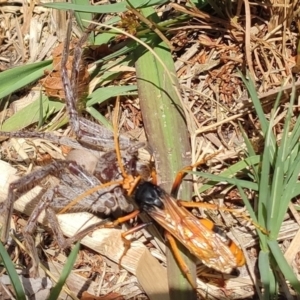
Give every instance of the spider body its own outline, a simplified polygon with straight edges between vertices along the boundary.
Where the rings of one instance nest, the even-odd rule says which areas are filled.
[[[131,211],[133,206],[127,202],[120,182],[121,174],[116,158],[114,134],[103,126],[87,119],[82,116],[76,105],[77,97],[75,86],[80,67],[82,50],[88,34],[84,34],[75,46],[72,63],[71,77],[67,69],[71,31],[71,21],[69,21],[67,36],[64,44],[61,63],[61,73],[67,110],[72,131],[76,135],[76,139],[57,135],[51,132],[32,132],[27,131],[7,132],[0,132],[0,136],[22,138],[35,138],[44,139],[62,145],[68,146],[81,152],[79,160],[71,155],[65,160],[57,160],[18,179],[10,184],[7,199],[0,206],[0,213],[2,222],[1,242],[7,242],[14,203],[23,192],[28,191],[31,187],[36,185],[49,176],[56,177],[56,183],[43,191],[29,218],[24,230],[24,238],[32,258],[33,265],[30,272],[33,277],[38,276],[38,266],[39,260],[33,237],[38,218],[42,211],[46,212],[47,220],[61,249],[64,248],[81,239],[95,228],[97,224],[83,230],[71,238],[65,239],[63,235],[55,213],[65,208],[76,196],[96,187],[100,187],[95,191],[87,194],[77,203],[72,206],[72,211],[88,211],[108,215],[115,212],[117,216]],[[136,168],[143,167],[143,162],[140,166],[137,160],[137,150],[141,147],[141,143],[136,143],[126,136],[119,134],[119,141],[123,161],[128,173],[136,172]],[[86,157],[93,157],[93,161],[86,164]],[[117,182],[101,187],[106,183]]]

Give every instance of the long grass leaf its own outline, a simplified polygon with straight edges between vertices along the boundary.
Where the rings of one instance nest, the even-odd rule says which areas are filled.
[[[82,5],[67,3],[51,3],[43,4],[43,6],[56,9],[67,10],[79,11],[84,12],[98,14],[103,14],[118,13],[125,12],[127,9],[127,5],[128,5],[126,1],[110,4],[105,4],[97,6],[93,5]],[[138,9],[147,7],[151,7],[157,5],[161,5],[168,2],[168,0],[131,0],[130,2],[134,7]]]
[[[270,288],[273,275],[270,266],[269,255],[269,251],[260,251],[258,259],[258,266],[261,278],[261,281],[264,289],[263,298],[263,299],[268,300],[270,299]]]
[[[300,293],[300,283],[289,264],[287,262],[279,246],[277,241],[273,240],[269,240],[271,241],[268,241],[268,244],[273,256],[281,271],[284,275],[285,279],[289,281],[289,282],[292,286],[297,292],[299,295]]]
[[[0,99],[33,82],[37,80],[44,75],[44,70],[48,69],[52,62],[51,60],[47,60],[49,61],[44,61],[36,63],[21,66],[10,69],[0,73]]]
[[[293,126],[293,129],[290,135],[289,147],[287,151],[288,151],[288,153],[292,151],[295,147],[297,145],[299,146],[300,128],[300,118],[297,118],[296,122]]]
[[[110,86],[97,89],[97,90],[90,95],[88,100],[87,102],[87,106],[91,106],[95,104],[100,104],[105,101],[111,98],[120,95],[118,96],[127,95],[132,95],[134,91],[136,95],[137,93],[137,86],[135,85],[130,85],[126,86]]]
[[[22,129],[30,125],[39,121],[40,119],[40,110],[41,108],[39,99],[36,100],[16,113],[5,121],[1,127],[1,131],[14,131]],[[62,109],[63,103],[55,101],[50,101],[47,96],[42,96],[41,102],[42,102],[43,115],[44,121],[52,114],[57,112]]]
[[[64,284],[65,284],[68,277],[72,270],[76,260],[77,256],[79,252],[80,246],[80,242],[77,242],[67,259],[67,260],[62,271],[59,279],[57,283],[53,289],[51,291],[50,295],[48,299],[50,300],[54,300],[58,299],[60,293],[62,289]]]
[[[289,147],[289,131],[292,112],[291,108],[292,106],[291,104],[285,119],[283,132],[281,141],[276,154],[275,159],[273,179],[272,184],[269,204],[267,208],[270,213],[268,221],[269,228],[271,229],[270,236],[271,239],[276,239],[280,230],[286,212],[288,208],[289,201],[283,201],[284,193],[284,189],[285,167],[286,160],[288,155],[287,151]],[[273,116],[271,123],[272,123],[275,116]],[[277,106],[275,104],[275,109]],[[293,101],[291,98],[291,102]]]
[[[91,106],[92,107],[87,107],[86,110],[89,114],[95,118],[99,123],[104,125],[106,128],[111,129],[112,133],[113,131],[113,127],[112,125],[107,118],[100,113],[99,112],[99,111]]]
[[[89,24],[88,21],[92,21],[93,19],[93,14],[91,13],[79,11],[75,11],[75,16],[77,23],[83,33]],[[72,0],[73,5],[74,4],[81,5],[90,5],[89,1],[87,0]],[[89,43],[93,45],[94,43],[94,32],[90,32],[89,36],[88,37]],[[84,20],[86,21],[83,21]]]
[[[271,152],[268,146],[272,143],[271,140],[271,132],[272,128],[270,125],[265,133],[265,145],[261,165],[261,170],[259,182],[258,207],[258,217],[259,223],[264,224],[269,231],[270,228],[269,219],[270,212],[270,208],[272,204],[270,198],[271,189],[271,185],[270,181],[272,160],[271,156]]]
[[[15,292],[18,300],[26,300],[26,298],[24,290],[21,282],[17,273],[14,265],[11,260],[11,259],[2,243],[0,241],[0,255],[2,259],[2,263],[3,263],[8,274]]]
[[[209,179],[215,182],[215,183],[226,182],[233,185],[237,185],[236,184],[242,187],[242,188],[246,188],[251,190],[258,191],[258,187],[257,183],[252,182],[244,180],[217,175],[203,172],[194,171],[190,171],[187,173],[192,174],[197,175],[197,176]]]
[[[249,200],[241,187],[237,182],[236,185],[242,198],[245,205],[250,216],[254,223],[254,224],[261,225],[258,221],[253,209],[251,205]],[[265,234],[261,232],[261,228],[257,228],[257,232],[261,243],[264,250],[268,249],[267,248],[266,243],[266,236]],[[263,229],[265,229],[264,226]]]
[[[256,153],[252,145],[241,125],[240,123],[239,125],[240,129],[245,143],[247,148],[247,152],[248,157],[253,157],[257,154]],[[259,182],[259,174],[260,166],[259,162],[256,164],[251,164],[251,166],[250,166],[256,182]]]
[[[139,92],[140,103],[146,132],[148,136],[150,145],[155,154],[158,175],[165,189],[169,191],[176,174],[182,167],[191,163],[190,158],[181,154],[190,152],[190,145],[189,143],[183,109],[178,91],[178,82],[172,56],[166,44],[159,39],[156,35],[151,34],[147,36],[148,40],[147,45],[151,45],[155,55],[140,45],[135,52],[136,60],[137,81]],[[194,291],[179,268],[177,263],[173,256],[172,252],[168,248],[167,253],[168,275],[169,285],[172,287],[170,291],[171,299],[195,299],[196,295]],[[189,251],[182,246],[178,245],[181,254],[191,273],[195,278],[195,265],[191,258]],[[149,8],[141,10],[145,17],[149,17],[154,22],[159,22],[154,10]],[[183,194],[179,195],[185,199],[190,199],[191,195],[191,185],[183,184]],[[171,148],[172,150],[172,155],[168,155]]]
[[[255,86],[252,80],[251,79],[247,80],[246,80],[244,76],[240,73],[243,81],[246,86],[249,93],[254,106],[256,112],[259,119],[264,136],[265,136],[268,129],[269,123],[266,118],[262,107],[260,99],[258,97]],[[273,133],[270,138],[270,148],[269,148],[271,159],[273,160],[275,153],[275,144],[276,146],[274,134],[273,136]]]
[[[215,181],[208,182],[204,184],[200,188],[198,193],[202,193],[209,189],[219,182],[222,181],[221,177],[231,178],[237,174],[238,172],[252,168],[259,164],[261,159],[259,155],[254,155],[256,156],[249,157],[243,160],[238,162],[231,166],[229,168],[217,175],[211,175],[213,176],[217,176]],[[203,176],[203,173],[199,173],[199,176]],[[241,186],[245,187],[246,186],[241,183],[240,182]],[[198,174],[198,172],[195,172],[195,174]],[[252,186],[253,189],[256,186]],[[206,178],[208,178],[209,174]]]

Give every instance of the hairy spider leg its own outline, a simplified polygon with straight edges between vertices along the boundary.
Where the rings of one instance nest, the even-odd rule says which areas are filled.
[[[61,63],[61,76],[64,88],[66,102],[66,106],[69,116],[69,120],[71,128],[76,135],[77,139],[81,141],[83,144],[88,145],[92,148],[102,148],[102,144],[112,145],[113,139],[110,130],[84,118],[80,114],[77,110],[76,100],[77,102],[77,92],[76,85],[78,81],[78,76],[80,69],[80,60],[82,55],[83,47],[87,39],[89,33],[95,26],[94,24],[90,24],[86,33],[81,38],[74,49],[74,54],[71,75],[69,78],[67,67],[67,59],[68,61],[70,43],[72,26],[72,13],[70,13],[66,36]],[[120,137],[120,143],[123,149],[129,146],[130,140],[126,137]]]
[[[76,241],[81,239],[94,229],[104,224],[108,221],[106,220],[91,225],[79,232],[71,238],[65,239],[60,227],[54,210],[52,209],[51,204],[54,198],[56,191],[54,187],[46,191],[39,202],[34,208],[29,218],[24,230],[24,238],[28,250],[32,258],[32,267],[30,270],[30,274],[35,278],[38,274],[39,259],[35,243],[33,237],[33,233],[35,229],[38,218],[45,209],[46,212],[47,219],[60,248],[66,248]],[[7,240],[10,227],[10,221],[14,202],[18,199],[17,192],[24,192],[24,187],[30,186],[34,183],[39,182],[49,175],[55,176],[68,168],[71,172],[75,168],[80,168],[77,164],[71,161],[64,161],[58,160],[40,169],[36,170],[29,174],[18,179],[10,184],[8,194],[6,201],[2,202],[0,206],[0,215],[7,213],[7,217],[3,225],[1,235],[1,241],[5,243]]]
[[[52,209],[51,204],[54,198],[55,191],[53,189],[49,189],[43,196],[39,204],[35,208],[29,218],[26,226],[23,232],[26,243],[27,248],[32,258],[32,266],[30,270],[30,275],[33,277],[37,277],[38,273],[38,268],[40,260],[38,255],[37,248],[33,236],[36,226],[38,218],[43,210],[45,210],[47,220],[50,226],[60,249],[64,249],[69,247],[76,242],[81,240],[87,235],[93,231],[97,228],[102,227],[108,222],[107,219],[98,222],[90,225],[84,229],[78,232],[73,236],[69,238],[65,238],[58,221],[55,211]]]

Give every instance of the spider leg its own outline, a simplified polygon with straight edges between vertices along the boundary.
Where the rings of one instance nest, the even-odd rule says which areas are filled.
[[[77,234],[69,238],[65,238],[62,231],[54,209],[51,206],[52,201],[54,200],[55,192],[55,188],[47,191],[44,195],[39,203],[34,209],[29,218],[26,226],[23,233],[27,248],[32,258],[32,267],[30,270],[30,275],[33,277],[37,277],[39,273],[38,271],[39,259],[36,246],[34,240],[33,235],[36,227],[37,221],[43,210],[47,211],[46,212],[47,221],[49,224],[60,249],[64,249],[68,247],[72,244],[80,240],[87,235],[96,229],[96,228],[103,227],[107,220],[104,220],[91,225],[77,233]]]
[[[89,33],[95,27],[94,23],[90,25],[86,33],[84,33],[77,43],[74,49],[74,56],[73,56],[71,76],[69,76],[67,67],[72,27],[72,18],[73,14],[71,12],[69,20],[61,61],[61,77],[63,84],[65,96],[66,108],[69,115],[69,119],[70,125],[77,139],[81,145],[77,142],[71,139],[64,137],[60,137],[48,132],[6,132],[0,131],[0,136],[9,137],[39,138],[51,141],[58,144],[63,144],[78,149],[82,148],[82,145],[88,145],[90,149],[95,150],[104,149],[109,150],[114,149],[114,141],[112,131],[103,126],[83,118],[78,110],[77,90],[76,86],[78,83],[78,77],[80,73],[82,60],[81,59],[83,48]],[[131,138],[120,134],[120,149],[127,149],[132,143]]]
[[[33,236],[33,232],[34,232],[36,226],[37,220],[43,210],[49,205],[52,200],[54,196],[54,192],[52,188],[46,192],[37,206],[36,206],[29,219],[23,233],[27,248],[31,256],[32,260],[32,266],[30,270],[30,275],[35,278],[39,275],[38,268],[39,263],[39,259],[37,250]]]
[[[104,225],[108,222],[108,218],[101,221],[94,224],[88,226],[84,229],[80,231],[73,236],[68,238],[65,238],[60,226],[55,212],[50,205],[46,210],[47,221],[48,221],[60,249],[64,249],[69,247],[73,244],[81,240],[86,236],[95,230],[101,228],[105,228],[106,226]]]
[[[7,199],[0,204],[0,214],[3,219],[3,225],[1,233],[1,240],[4,244],[7,241],[10,228],[10,222],[13,210],[14,202],[19,198],[18,196],[19,192],[26,192],[34,185],[49,175],[52,175],[57,177],[64,182],[67,178],[64,172],[67,168],[71,174],[81,175],[86,177],[86,179],[93,185],[93,177],[73,161],[62,161],[58,160],[46,166],[18,179],[10,184]],[[64,238],[58,222],[54,212],[56,195],[61,186],[57,186],[47,191],[46,191],[32,212],[28,220],[28,222],[24,230],[24,237],[30,254],[31,253],[33,265],[30,271],[31,275],[36,276],[38,275],[38,264],[39,260],[33,237],[33,233],[38,219],[42,211],[45,210],[48,218],[49,223],[59,244],[60,248],[64,248],[81,239],[90,232],[104,223],[102,222],[91,225],[71,238],[67,239]],[[98,202],[103,198],[96,198],[99,209],[106,208],[106,203]],[[107,209],[112,209],[114,203],[110,201]],[[93,208],[92,203],[87,208]],[[101,193],[97,196],[100,197]]]
[[[85,33],[78,42],[74,50],[74,57],[73,59],[71,76],[68,75],[67,64],[68,59],[72,26],[72,14],[70,14],[67,30],[65,42],[62,55],[61,66],[61,73],[65,94],[66,107],[68,112],[70,125],[78,140],[82,143],[96,148],[103,145],[110,146],[113,150],[114,142],[112,132],[104,127],[90,121],[80,116],[77,110],[77,102],[76,85],[78,81],[78,76],[79,72],[83,46],[87,39],[89,33]],[[130,144],[130,139],[124,136],[120,137],[120,144],[122,148],[127,148]]]
[[[29,190],[31,186],[35,183],[40,181],[44,178],[50,174],[59,174],[60,171],[67,167],[70,162],[68,161],[57,161],[48,165],[41,169],[35,171],[11,183],[9,187],[7,199],[0,204],[0,212],[3,219],[2,225],[1,236],[1,241],[5,243],[7,241],[10,228],[10,222],[13,210],[14,203],[17,199],[16,193],[19,191]]]

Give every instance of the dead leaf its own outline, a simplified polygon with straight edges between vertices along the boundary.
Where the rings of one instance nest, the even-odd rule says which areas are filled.
[[[124,297],[118,293],[111,293],[104,296],[95,296],[87,292],[83,292],[81,299],[82,300],[124,300]]]

